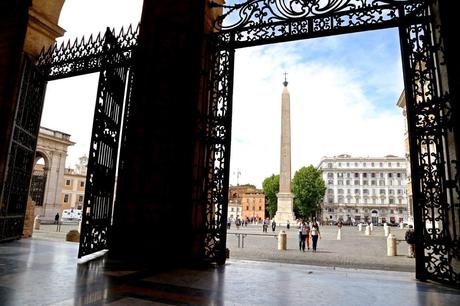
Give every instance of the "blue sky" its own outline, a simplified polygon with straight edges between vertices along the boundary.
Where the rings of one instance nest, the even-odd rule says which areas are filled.
[[[384,30],[337,36],[258,47],[240,49],[236,51],[231,168],[231,184],[237,184],[236,171],[241,171],[238,183],[251,183],[260,187],[264,178],[279,171],[280,116],[283,73],[287,71],[291,98],[292,164],[292,174],[301,167],[310,164],[317,165],[322,157],[346,153],[362,156],[382,156],[387,154],[404,155],[404,120],[396,104],[403,87],[397,29]],[[82,154],[88,154],[98,74],[51,82],[48,86],[42,121],[43,126],[69,133],[76,145],[69,148],[66,166],[73,166]],[[68,31],[63,39],[71,39],[105,30],[106,26],[118,28],[139,22],[141,8],[141,0],[65,0],[59,24]]]

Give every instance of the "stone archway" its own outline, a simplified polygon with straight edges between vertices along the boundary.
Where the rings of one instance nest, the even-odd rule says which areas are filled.
[[[42,205],[35,205],[34,216],[39,215],[41,220],[53,220],[56,212],[61,212],[61,198],[67,153],[68,147],[76,144],[70,140],[70,135],[56,130],[40,127],[40,130],[38,138],[35,162],[39,159],[36,157],[43,157],[45,161],[45,166],[43,170],[45,172],[46,182],[43,194],[43,201]]]

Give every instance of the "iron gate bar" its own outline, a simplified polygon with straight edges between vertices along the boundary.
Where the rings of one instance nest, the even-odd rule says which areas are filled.
[[[330,0],[326,1],[308,0],[250,0],[233,6],[227,6],[211,3],[211,7],[230,10],[218,19],[215,33],[210,34],[209,41],[214,51],[213,62],[209,83],[211,107],[208,130],[208,151],[213,153],[208,158],[208,204],[207,217],[209,222],[206,255],[218,261],[225,261],[223,245],[217,243],[226,232],[225,222],[228,187],[223,176],[228,178],[231,131],[231,112],[234,54],[236,48],[338,34],[392,27],[398,27],[400,32],[401,49],[405,82],[408,125],[410,137],[410,147],[415,224],[416,231],[420,238],[417,243],[416,270],[418,279],[428,279],[460,286],[460,271],[455,270],[454,265],[460,261],[458,227],[458,170],[456,166],[456,146],[451,135],[453,123],[451,118],[449,89],[446,83],[444,88],[439,87],[443,82],[440,70],[444,64],[442,40],[434,41],[435,31],[439,30],[429,10],[436,6],[436,0]],[[222,27],[223,22],[232,13],[240,17],[228,26]],[[292,14],[292,5],[309,9],[302,14]],[[275,11],[285,10],[290,14],[276,15]],[[222,139],[216,142],[215,137]]]
[[[83,36],[80,40],[76,39],[72,44],[68,41],[62,42],[59,46],[56,43],[47,50],[42,50],[38,60],[38,66],[46,72],[48,80],[54,80],[101,71],[104,67],[105,63],[103,57],[108,55],[113,51],[104,49],[104,43],[108,32],[116,39],[119,48],[114,52],[125,55],[121,57],[114,57],[117,59],[110,62],[110,67],[120,67],[130,65],[133,51],[137,45],[137,41],[139,30],[139,25],[135,29],[130,25],[126,31],[122,27],[117,36],[114,29],[106,31],[103,36],[100,32],[95,39],[91,36],[86,40]]]

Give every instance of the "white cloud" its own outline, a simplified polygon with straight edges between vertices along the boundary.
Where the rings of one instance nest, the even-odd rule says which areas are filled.
[[[397,95],[392,102],[394,109],[384,110],[377,108],[365,94],[367,80],[359,77],[362,72],[354,70],[353,63],[346,62],[330,65],[319,59],[300,63],[300,44],[279,45],[238,50],[236,54],[232,136],[231,173],[238,169],[242,172],[238,183],[251,183],[260,187],[264,178],[274,173],[279,173],[281,94],[282,90],[283,72],[287,69],[291,105],[292,176],[300,167],[312,164],[317,166],[322,156],[330,156],[346,153],[359,156],[383,156],[387,154],[403,155],[404,151],[403,135],[404,119],[396,105]],[[236,184],[236,175],[231,175],[231,184]],[[402,86],[401,78],[394,86]],[[387,89],[397,91],[394,87]]]

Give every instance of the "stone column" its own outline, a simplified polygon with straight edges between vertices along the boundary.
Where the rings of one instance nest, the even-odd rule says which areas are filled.
[[[279,192],[277,195],[277,211],[275,217],[275,221],[279,224],[285,224],[287,221],[294,222],[295,218],[293,211],[293,200],[294,196],[291,191],[291,152],[290,117],[290,96],[287,87],[288,82],[285,79],[282,95],[281,129],[281,139],[280,162],[280,181]]]

